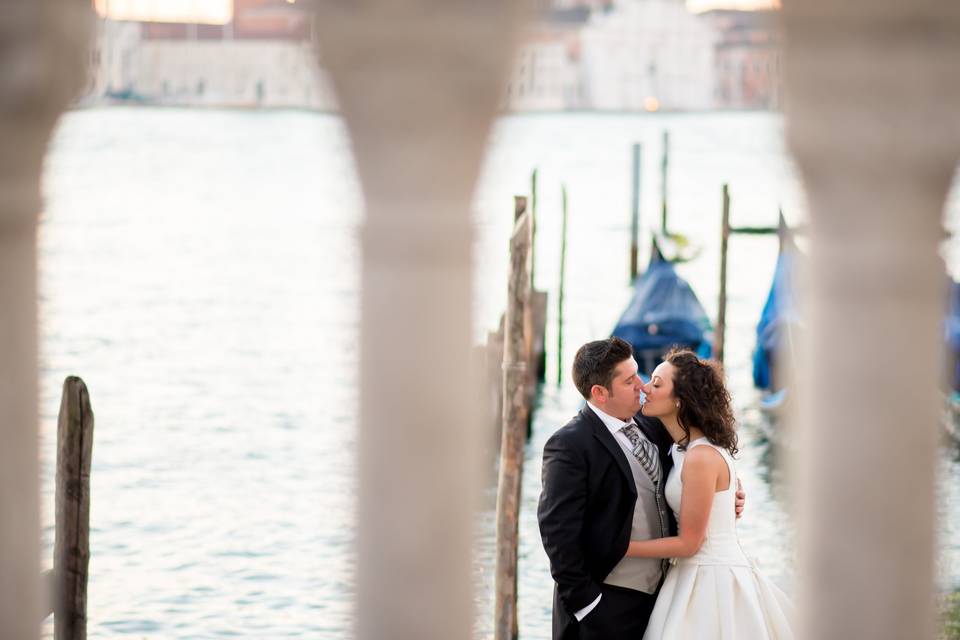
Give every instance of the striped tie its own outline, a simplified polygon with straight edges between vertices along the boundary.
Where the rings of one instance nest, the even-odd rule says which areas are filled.
[[[655,486],[659,487],[662,475],[658,449],[653,443],[641,436],[636,425],[631,423],[621,429],[630,442],[633,447],[632,453],[636,458]]]

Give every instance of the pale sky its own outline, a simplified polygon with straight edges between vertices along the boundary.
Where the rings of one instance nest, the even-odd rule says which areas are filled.
[[[184,22],[195,22],[221,24],[228,22],[231,18],[232,0],[95,0],[98,11],[103,14],[109,9],[111,16],[116,19],[130,20]],[[779,4],[777,0],[686,0],[690,9],[697,12],[715,8],[738,8],[745,9],[764,8]],[[297,0],[286,0],[291,3]]]
[[[177,22],[190,22],[222,24],[230,21],[232,12],[232,0],[94,0],[99,14],[104,15],[108,10],[113,19],[124,20]]]
[[[779,0],[687,0],[687,5],[691,11],[699,12],[718,8],[741,9],[752,9],[778,7],[780,6]]]

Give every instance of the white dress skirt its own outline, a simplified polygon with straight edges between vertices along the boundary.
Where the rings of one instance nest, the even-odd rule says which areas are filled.
[[[758,570],[741,549],[736,531],[735,502],[736,475],[732,458],[727,451],[702,438],[689,443],[687,450],[697,446],[710,446],[719,451],[728,465],[731,481],[729,490],[716,493],[708,523],[706,539],[700,550],[692,557],[673,560],[659,594],[643,640],[784,640],[794,638],[791,621],[794,615],[794,606],[787,596]],[[667,479],[665,493],[667,501],[675,513],[679,515],[682,490],[681,474],[685,452],[673,446],[674,465]]]

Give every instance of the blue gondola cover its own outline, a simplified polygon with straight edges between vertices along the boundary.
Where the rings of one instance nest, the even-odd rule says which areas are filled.
[[[712,328],[709,319],[700,302],[687,282],[677,274],[671,263],[656,256],[651,262],[646,272],[635,282],[633,297],[611,334],[630,342],[637,354],[654,351],[664,352],[673,346],[685,346],[697,351],[701,357],[710,357],[712,353]],[[644,364],[643,358],[637,357],[642,373],[649,374],[656,362]]]
[[[776,356],[785,346],[789,325],[798,321],[797,311],[791,286],[791,280],[796,254],[793,249],[784,247],[780,252],[775,269],[773,281],[756,330],[757,338],[753,361],[753,373],[754,385],[758,388],[777,392],[772,374]]]

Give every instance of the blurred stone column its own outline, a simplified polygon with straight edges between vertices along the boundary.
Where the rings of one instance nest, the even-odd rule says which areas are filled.
[[[798,424],[800,509],[797,517],[801,563],[801,637],[822,640],[861,638],[883,640],[934,638],[935,457],[942,403],[937,387],[940,382],[945,269],[937,248],[943,237],[941,215],[960,149],[960,3],[936,0],[784,0],[787,135],[805,183],[811,218],[809,341],[799,382],[802,399]]]
[[[359,504],[357,524],[357,561],[356,636],[362,640],[387,638],[452,640],[473,637],[471,560],[482,443],[479,399],[485,394],[470,358],[472,339],[472,231],[470,204],[491,123],[504,90],[524,3],[510,0],[368,0],[364,2],[319,1],[316,28],[322,67],[330,74],[349,133],[366,204],[366,219],[362,228],[361,359],[359,381]]]
[[[92,23],[90,2],[59,0],[9,0],[3,3],[0,15],[0,213],[0,638],[14,640],[38,637],[41,623],[38,433],[36,223],[41,206],[40,183],[43,160],[55,121],[82,84],[88,58],[86,47]]]

